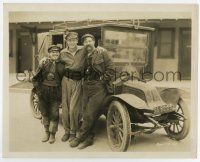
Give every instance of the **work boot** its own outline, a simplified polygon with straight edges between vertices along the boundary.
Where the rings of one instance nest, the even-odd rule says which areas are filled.
[[[76,136],[76,134],[70,134],[69,138],[69,142],[73,140]]]
[[[47,142],[49,140],[50,134],[48,131],[45,131],[45,134],[43,138],[42,137],[42,142]]]
[[[84,142],[82,142],[78,148],[79,149],[83,149],[89,146],[93,145],[94,141],[94,135],[93,134],[89,136],[88,136]]]
[[[55,142],[55,133],[50,133],[49,143],[52,144]]]
[[[65,133],[62,138],[61,140],[64,142],[65,142],[69,139],[70,135],[69,133]]]
[[[76,147],[81,143],[81,139],[76,137],[74,139],[69,142],[70,146],[72,147]]]

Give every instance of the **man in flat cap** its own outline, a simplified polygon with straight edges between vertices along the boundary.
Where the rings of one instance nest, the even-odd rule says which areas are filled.
[[[113,93],[112,80],[113,82],[114,76],[114,71],[115,71],[113,62],[112,62],[107,53],[107,50],[101,47],[99,47],[95,48],[95,39],[93,35],[89,34],[85,34],[82,38],[82,41],[85,49],[87,53],[86,60],[84,80],[83,87],[84,106],[83,113],[83,121],[80,128],[79,132],[77,134],[76,138],[70,142],[70,147],[75,147],[79,145],[83,140],[84,142],[79,147],[79,149],[82,149],[88,146],[93,144],[93,140],[94,136],[92,130],[93,130],[95,121],[97,120],[101,111],[102,105],[107,95]]]
[[[80,115],[82,111],[82,107],[81,103],[82,99],[82,93],[81,95],[82,89],[82,74],[84,71],[85,53],[83,47],[77,45],[78,43],[78,34],[75,32],[68,32],[65,38],[67,44],[67,48],[63,49],[61,52],[60,56],[60,60],[65,63],[65,72],[64,76],[62,80],[62,119],[63,125],[65,132],[62,138],[62,141],[72,140],[75,136],[80,124]]]
[[[34,89],[33,89],[38,96],[39,98],[39,109],[41,113],[42,117],[42,122],[44,126],[45,132],[44,139],[43,137],[42,142],[47,142],[48,140],[50,144],[55,142],[55,135],[58,129],[59,111],[59,107],[61,100],[61,81],[63,77],[64,73],[64,64],[59,61],[58,61],[60,49],[57,45],[53,45],[48,48],[49,58],[46,60],[44,64],[40,64],[37,70],[35,75],[32,80]]]

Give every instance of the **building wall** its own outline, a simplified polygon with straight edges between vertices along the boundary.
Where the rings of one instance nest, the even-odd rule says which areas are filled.
[[[180,59],[179,48],[181,48],[180,45],[180,28],[191,28],[191,21],[189,20],[181,20],[183,21],[178,20],[178,21],[171,23],[166,24],[164,23],[160,23],[159,26],[155,27],[158,29],[159,28],[175,28],[175,33],[174,50],[174,58],[158,58],[158,43],[155,43],[153,49],[153,53],[151,54],[153,58],[153,71],[154,75],[156,72],[162,72],[165,76],[166,79],[166,72],[171,72],[169,71],[176,73],[174,72],[179,72],[179,61]],[[177,79],[178,79],[178,77],[174,78]],[[157,41],[157,40],[158,39],[154,40]],[[158,78],[159,80],[159,77]]]

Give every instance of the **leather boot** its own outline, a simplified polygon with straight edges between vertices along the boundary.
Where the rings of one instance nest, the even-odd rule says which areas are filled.
[[[89,146],[93,145],[94,141],[94,134],[92,134],[88,136],[85,141],[84,141],[79,145],[78,149],[83,149]]]
[[[55,133],[50,133],[49,143],[52,144],[55,142]]]
[[[69,142],[73,140],[76,136],[76,134],[70,134],[69,138]]]
[[[80,138],[75,137],[74,139],[69,142],[69,145],[72,147],[76,147],[82,142]]]
[[[45,131],[45,134],[42,140],[42,142],[47,142],[48,141],[50,136],[50,132],[49,131]]]
[[[70,134],[65,132],[65,133],[62,138],[61,140],[64,142],[65,142],[69,139],[70,135]]]

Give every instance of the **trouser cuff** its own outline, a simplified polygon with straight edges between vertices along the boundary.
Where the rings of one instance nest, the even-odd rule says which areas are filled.
[[[70,131],[70,134],[76,134],[76,131]]]
[[[64,126],[65,134],[70,134],[70,129],[65,127]]]
[[[58,122],[54,121],[52,121],[50,122],[49,131],[51,133],[56,133],[58,130]]]
[[[49,118],[45,117],[44,118],[43,116],[41,121],[44,126],[49,126],[50,124]]]
[[[44,125],[45,132],[49,132],[49,125]]]

